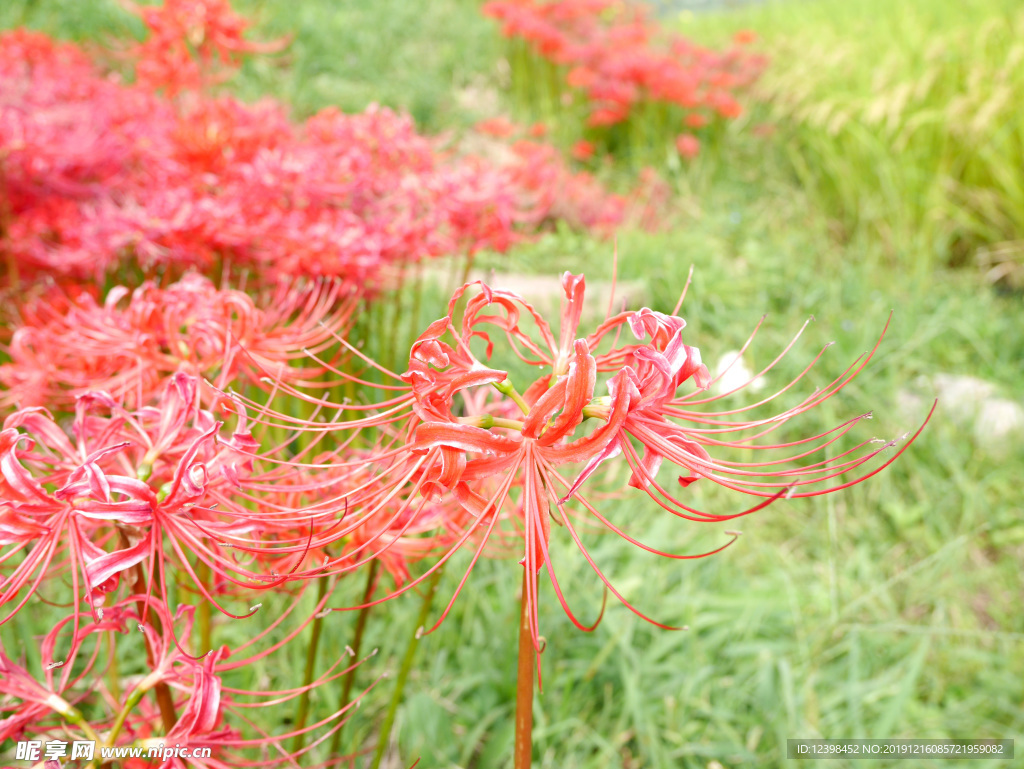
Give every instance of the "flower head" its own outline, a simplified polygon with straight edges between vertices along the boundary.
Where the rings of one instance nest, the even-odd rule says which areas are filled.
[[[266,292],[258,303],[242,291],[216,288],[207,278],[191,273],[165,289],[149,281],[133,291],[119,286],[110,291],[101,305],[87,292],[72,293],[54,289],[20,308],[21,321],[9,346],[11,362],[0,365],[0,381],[6,388],[0,403],[70,409],[78,395],[101,389],[129,407],[141,407],[153,401],[169,376],[179,372],[212,380],[222,389],[238,383],[257,384],[266,371],[291,381],[316,379],[332,361],[329,356],[318,366],[302,367],[289,365],[294,359],[307,359],[302,350],[320,354],[334,346],[333,336],[346,330],[355,308],[353,292],[338,282],[327,280],[303,284],[287,284]]]
[[[585,303],[585,278],[567,273],[562,278],[563,297],[560,328],[557,336],[537,309],[514,293],[470,283],[454,294],[447,315],[432,323],[412,345],[408,369],[387,388],[392,397],[376,406],[358,407],[365,416],[308,429],[375,430],[377,450],[353,463],[335,457],[328,484],[347,474],[348,490],[338,492],[360,525],[393,532],[376,538],[378,555],[405,533],[431,526],[427,505],[433,501],[461,506],[463,516],[443,515],[446,549],[431,572],[460,547],[475,548],[470,570],[493,539],[504,553],[513,540],[526,573],[532,635],[536,649],[542,648],[536,614],[538,597],[537,572],[546,567],[558,600],[578,628],[591,629],[577,619],[560,588],[549,543],[555,527],[564,529],[611,593],[626,601],[595,563],[580,538],[577,519],[590,518],[644,550],[671,558],[697,558],[721,551],[736,538],[711,551],[689,555],[672,554],[640,542],[596,508],[583,492],[584,484],[611,459],[621,454],[632,472],[630,485],[645,492],[668,512],[693,521],[723,521],[754,512],[784,497],[814,496],[843,488],[872,476],[897,458],[909,443],[883,461],[871,463],[896,442],[865,450],[867,443],[829,459],[808,461],[816,451],[831,446],[860,420],[856,418],[818,436],[767,446],[754,442],[832,396],[860,372],[872,355],[868,354],[829,385],[773,417],[745,420],[736,417],[791,390],[802,376],[753,406],[720,410],[697,409],[732,394],[707,395],[713,381],[696,348],[684,342],[684,319],[645,308],[608,317],[587,335],[578,331]],[[680,489],[702,479],[757,498],[748,509],[718,513],[697,510],[657,480],[658,469],[665,462],[676,466]],[[490,366],[500,337],[518,369],[534,370],[535,378],[521,391],[514,386],[508,369]],[[791,456],[753,462],[735,462],[715,456],[732,447],[790,452]],[[340,559],[329,565],[343,570],[354,567]],[[426,575],[397,590],[406,591]],[[355,465],[364,479],[355,483]]]

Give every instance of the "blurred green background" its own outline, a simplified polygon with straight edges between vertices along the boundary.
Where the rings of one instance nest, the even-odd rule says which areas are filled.
[[[587,541],[599,565],[642,611],[688,632],[662,632],[614,604],[595,633],[579,634],[542,587],[543,689],[535,701],[535,765],[545,767],[767,767],[784,765],[787,737],[1011,737],[1024,749],[1024,618],[1020,612],[1024,555],[1024,427],[1009,429],[1024,400],[1024,308],[1020,278],[1024,233],[1024,11],[1011,0],[782,0],[716,11],[665,10],[665,24],[701,42],[717,44],[742,28],[756,31],[771,62],[746,110],[692,165],[662,170],[677,193],[668,224],[655,234],[626,229],[617,235],[620,278],[634,282],[641,302],[670,311],[692,265],[696,275],[682,313],[688,320],[688,339],[710,362],[740,346],[764,312],[770,314],[748,357],[755,369],[769,363],[810,314],[817,320],[768,381],[777,388],[806,365],[824,342],[835,341],[812,383],[825,384],[874,342],[891,309],[894,321],[876,359],[840,396],[800,420],[799,433],[815,432],[867,410],[875,415],[857,434],[888,439],[916,429],[937,393],[939,412],[917,443],[886,472],[845,492],[812,500],[783,501],[741,522],[744,537],[721,556],[696,562],[663,562],[614,537],[592,533]],[[478,120],[509,112],[523,120],[558,118],[511,102],[503,41],[474,0],[236,0],[262,37],[295,36],[284,54],[250,60],[231,87],[244,98],[278,97],[302,117],[332,103],[352,112],[376,102],[408,110],[424,132],[459,134]],[[446,624],[422,642],[395,733],[401,766],[498,767],[510,765],[520,567],[509,561],[479,564]],[[98,45],[142,31],[114,0],[7,0],[0,8],[0,26],[26,25]],[[506,255],[481,258],[483,270],[550,275],[584,269],[590,282],[610,279],[613,245],[593,237],[559,229]],[[609,518],[665,549],[695,552],[723,542],[722,527],[688,524],[658,511],[644,498],[628,495],[606,502]],[[390,623],[370,622],[366,644],[380,649],[359,680],[365,685],[400,658],[420,605],[414,595],[389,605]],[[602,590],[580,554],[555,531],[553,554],[571,602],[584,617],[597,614]],[[345,732],[353,748],[371,746],[391,689],[387,680],[373,688]],[[335,614],[326,625],[325,665],[349,643],[355,616]],[[691,489],[695,507],[733,511],[742,502],[698,483]],[[441,279],[422,300],[421,323],[443,313]],[[623,164],[599,171],[611,186],[628,187],[636,171]],[[444,575],[439,594],[450,596],[467,561],[457,559]],[[248,670],[249,683],[286,680],[272,660],[266,669]],[[316,691],[313,704],[322,717],[336,708],[334,692]],[[225,641],[247,631],[230,623],[219,629]],[[301,668],[305,651],[299,643],[286,667]],[[354,580],[338,594],[354,600],[363,587]],[[921,760],[913,766],[957,766]]]

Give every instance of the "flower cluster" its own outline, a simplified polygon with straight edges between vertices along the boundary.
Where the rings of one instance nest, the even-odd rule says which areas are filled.
[[[761,415],[766,404],[792,393],[807,371],[750,407],[716,406],[749,382],[710,396],[714,379],[684,335],[684,319],[646,308],[609,315],[589,333],[579,331],[586,303],[584,276],[563,275],[561,322],[557,334],[537,308],[512,292],[469,283],[454,293],[447,310],[412,343],[405,372],[390,373],[342,337],[349,308],[334,284],[316,287],[303,299],[260,312],[238,292],[219,290],[195,276],[163,290],[147,284],[131,295],[116,289],[102,307],[84,295],[59,294],[63,306],[40,315],[34,327],[70,342],[60,354],[81,377],[40,392],[60,404],[89,381],[122,384],[120,398],[96,389],[77,393],[68,434],[42,406],[22,407],[8,416],[0,433],[0,600],[4,622],[45,593],[71,608],[44,643],[44,658],[53,664],[40,682],[0,648],[1,692],[13,703],[0,735],[93,734],[104,746],[181,738],[192,746],[251,747],[228,716],[247,692],[225,688],[220,677],[248,660],[211,643],[210,607],[229,619],[246,620],[258,610],[249,595],[285,591],[293,595],[377,563],[394,577],[394,589],[357,607],[330,607],[331,590],[322,590],[313,611],[283,640],[251,653],[259,659],[335,608],[364,608],[416,588],[464,548],[472,551],[467,571],[433,627],[444,621],[479,558],[515,556],[523,567],[525,633],[536,655],[544,646],[537,617],[542,569],[571,621],[583,631],[596,627],[579,619],[559,581],[552,540],[562,529],[607,589],[640,616],[667,628],[628,603],[583,543],[587,528],[604,528],[647,552],[673,559],[701,558],[722,551],[738,536],[706,552],[679,555],[643,542],[604,511],[588,489],[617,457],[625,461],[631,485],[675,517],[696,522],[724,522],[756,512],[781,499],[825,494],[867,479],[893,462],[914,440],[846,445],[845,437],[863,416],[811,437],[762,440],[837,393],[865,367],[872,353],[778,413]],[[148,660],[144,672],[121,689],[118,676],[107,676],[99,693],[74,685],[100,664],[101,636],[119,636],[129,627],[141,627]],[[331,340],[360,366],[391,377],[377,402],[334,402],[309,372],[334,376],[330,384],[372,386],[347,360],[321,356]],[[708,512],[687,503],[687,486],[711,482],[754,499],[736,511]],[[105,334],[126,353],[104,362],[88,344]],[[335,676],[340,662],[320,677],[279,694],[274,701],[298,695]],[[281,352],[289,341],[304,346],[305,365]],[[194,596],[201,623],[197,641],[185,595]],[[492,365],[499,342],[510,357],[507,368]],[[152,352],[150,336],[184,357]],[[151,355],[154,379],[132,362]],[[659,481],[659,469],[674,465],[676,482]],[[750,454],[765,449],[782,455],[760,460]],[[275,618],[245,649],[279,625]],[[522,391],[512,381],[531,371]],[[285,316],[296,326],[276,334]],[[215,377],[205,391],[196,375]],[[773,368],[792,344],[751,381]],[[741,449],[742,462],[729,459],[730,449]],[[277,749],[284,737],[263,737]],[[226,390],[245,383],[248,394]]]
[[[222,79],[241,63],[241,55],[249,53],[267,53],[280,50],[287,41],[256,43],[244,39],[243,35],[249,25],[248,20],[233,11],[228,0],[166,0],[159,6],[140,6],[126,1],[125,6],[141,18],[148,31],[148,38],[132,47],[131,54],[136,62],[136,77],[140,84],[149,89],[163,89],[172,96],[182,91],[196,91],[209,85],[211,80]]]
[[[90,292],[54,288],[18,307],[19,321],[7,350],[11,362],[0,364],[0,405],[41,406],[70,411],[76,397],[97,389],[109,392],[117,402],[138,408],[153,401],[169,376],[179,371],[210,380],[221,387],[240,381],[255,386],[267,370],[287,381],[312,381],[321,376],[330,360],[314,367],[290,366],[290,360],[307,359],[304,350],[320,354],[336,346],[333,337],[346,331],[355,307],[352,291],[336,279],[267,289],[257,301],[242,291],[216,288],[207,278],[191,273],[165,289],[148,280],[133,291],[123,286],[110,290],[101,305]]]
[[[42,677],[12,659],[0,641],[0,691],[6,715],[0,722],[0,741],[35,741],[40,754],[44,748],[58,767],[60,759],[101,763],[102,751],[140,749],[142,758],[124,760],[123,766],[151,766],[154,755],[165,766],[180,769],[191,767],[259,766],[245,752],[259,747],[273,764],[298,766],[296,761],[313,746],[295,750],[286,742],[335,720],[347,707],[327,720],[275,736],[237,726],[251,722],[252,709],[275,706],[295,699],[311,687],[257,691],[225,685],[224,680],[235,669],[264,660],[275,647],[264,648],[267,629],[234,648],[225,646],[196,657],[184,650],[194,643],[194,606],[182,606],[173,614],[141,595],[98,609],[96,621],[84,626],[66,617],[45,635],[40,646]],[[107,672],[118,669],[118,652],[135,636],[145,639],[148,673],[112,684]],[[311,684],[317,686],[330,683],[353,669],[344,667],[344,656]],[[174,746],[186,746],[185,753],[173,751]],[[155,693],[156,705],[145,696]],[[28,760],[44,758],[37,754]]]
[[[410,117],[374,105],[354,116],[327,109],[299,125],[289,120],[282,106],[269,102],[248,106],[228,96],[212,97],[196,91],[171,101],[155,93],[157,85],[171,91],[176,54],[159,77],[142,66],[159,58],[143,43],[139,82],[129,87],[100,73],[76,47],[24,30],[0,34],[0,247],[9,281],[41,275],[96,279],[128,260],[148,271],[194,267],[209,272],[220,266],[250,270],[267,283],[296,276],[338,276],[368,292],[393,279],[407,263],[438,256],[464,254],[483,249],[502,251],[556,212],[548,194],[538,194],[538,180],[523,173],[524,164],[547,163],[556,169],[545,173],[560,180],[566,176],[555,153],[534,153],[506,167],[476,158],[453,158],[416,131]],[[579,216],[571,206],[568,213],[579,226],[606,226],[616,215],[599,204],[600,190],[588,180]],[[244,48],[215,21],[203,16],[214,27],[198,37],[184,21],[169,28],[235,52]],[[146,18],[176,19],[172,4],[161,9],[141,8]],[[192,2],[209,10],[217,4]]]
[[[0,692],[8,715],[0,723],[0,739],[76,735],[104,746],[186,743],[192,749],[215,745],[218,754],[205,766],[225,766],[224,749],[271,745],[283,760],[296,754],[281,743],[299,733],[243,739],[237,717],[225,724],[225,715],[237,709],[283,702],[339,675],[340,660],[309,685],[276,692],[256,692],[222,686],[221,675],[261,659],[282,644],[263,641],[298,605],[297,600],[279,617],[233,649],[211,646],[209,606],[236,620],[253,616],[260,604],[239,610],[232,608],[250,592],[284,588],[288,565],[309,554],[298,513],[248,508],[239,487],[253,476],[253,456],[260,446],[250,432],[243,409],[224,399],[211,410],[200,407],[198,380],[182,372],[165,378],[165,387],[155,404],[129,411],[108,394],[97,390],[78,397],[69,437],[44,408],[24,408],[8,416],[0,433],[0,590],[5,622],[43,592],[71,608],[42,642],[43,682],[11,660],[0,645]],[[147,659],[141,676],[119,679],[114,658],[117,638],[140,630]],[[181,603],[182,594],[192,594],[207,618],[198,639],[192,630],[196,606]],[[329,592],[288,636],[293,638],[324,609]],[[228,431],[221,419],[234,423]]]
[[[525,207],[529,212],[528,220],[533,227],[543,227],[548,223],[563,222],[577,229],[610,234],[619,226],[631,224],[645,230],[655,230],[669,219],[667,202],[672,198],[671,188],[652,166],[643,168],[631,190],[625,195],[609,193],[592,173],[573,169],[554,145],[542,140],[548,130],[542,122],[525,128],[503,116],[480,121],[475,127],[476,132],[494,142],[500,142],[500,165],[508,171],[516,187],[529,195]],[[574,160],[587,161],[594,155],[595,147],[591,142],[579,141],[570,152]]]
[[[665,107],[679,134],[677,143],[680,153],[691,158],[699,149],[698,138],[691,133],[717,118],[731,120],[742,113],[736,93],[756,79],[766,64],[764,57],[747,52],[746,46],[754,39],[751,33],[738,33],[731,48],[720,52],[696,44],[677,35],[665,35],[639,5],[616,0],[492,0],[484,5],[484,13],[498,20],[506,37],[524,41],[535,55],[561,69],[566,86],[583,95],[587,108],[586,126],[599,130],[625,123],[631,119],[651,120],[650,111],[637,115],[651,104]]]

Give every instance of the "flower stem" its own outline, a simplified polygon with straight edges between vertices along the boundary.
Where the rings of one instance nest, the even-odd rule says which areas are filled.
[[[415,264],[413,299],[413,303],[409,315],[411,325],[408,339],[416,339],[419,335],[421,331],[419,323],[419,318],[422,300],[423,288],[423,283],[422,262],[418,261]]]
[[[469,252],[466,256],[464,269],[462,273],[461,284],[466,284],[469,280],[473,265],[475,260],[475,256],[473,252]]]
[[[177,722],[177,718],[173,696],[168,685],[160,680],[153,688],[161,716],[162,723],[166,734],[172,730]],[[146,612],[147,604],[141,597],[137,602],[140,623],[145,616],[158,636],[163,634],[162,622],[157,612]],[[148,592],[142,564],[137,564],[131,568],[135,592],[140,596]],[[146,635],[147,662],[151,668],[157,663],[154,647],[150,637]],[[161,582],[161,569],[158,561],[153,571],[154,588],[158,589]],[[119,529],[118,532],[122,547],[126,547],[130,544],[123,530]]]
[[[307,651],[306,664],[302,686],[307,687],[312,683],[323,621],[320,613],[321,605],[324,601],[327,589],[328,577],[321,577],[318,581],[318,586],[316,602],[317,612],[311,623],[311,634]],[[295,731],[299,732],[293,737],[292,752],[297,755],[304,746],[306,734],[302,731],[305,727],[308,714],[310,690],[306,689],[299,695],[295,725]]]
[[[116,641],[116,633],[110,632],[108,636],[110,659],[108,670],[108,683],[111,699],[115,702],[120,700],[121,693],[120,689],[119,666],[117,656]]]
[[[477,415],[457,418],[457,423],[488,429],[492,427],[501,427],[515,430],[522,432],[525,425],[523,421],[498,417],[488,414]]]
[[[374,559],[370,563],[362,602],[365,606],[358,612],[352,645],[353,662],[358,661],[364,632],[371,607],[367,605],[371,599],[374,591],[379,564],[379,560]],[[343,710],[350,704],[351,693],[356,669],[355,665],[345,676],[342,693],[339,705],[339,710]],[[339,726],[332,736],[329,753],[329,757],[337,755],[340,749],[343,726]]]
[[[532,761],[532,721],[534,666],[536,653],[530,631],[527,571],[524,566],[519,632],[519,643],[515,726],[514,765],[515,769],[529,769]]]
[[[401,700],[405,684],[410,673],[424,625],[428,616],[443,568],[439,566],[434,572],[429,580],[413,635],[409,642],[396,682],[396,687],[378,738],[377,748],[370,769],[379,769],[382,759],[390,741],[390,735]]]
[[[131,712],[138,704],[148,689],[144,680],[134,691],[130,693],[123,707],[118,714],[107,737],[106,744],[110,746],[114,746],[119,735],[128,716]]]
[[[505,379],[492,385],[495,389],[513,400],[525,416],[530,413],[530,407],[528,405],[509,379]]]

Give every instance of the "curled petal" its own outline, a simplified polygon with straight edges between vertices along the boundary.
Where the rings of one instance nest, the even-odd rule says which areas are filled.
[[[128,548],[101,555],[88,561],[85,571],[89,585],[95,590],[106,583],[113,577],[143,561],[151,551],[151,535],[148,531],[144,538],[134,545]]]
[[[521,441],[498,435],[487,430],[468,425],[432,422],[428,422],[417,426],[415,450],[424,451],[432,447],[446,447],[468,451],[500,453],[513,452],[519,448]]]
[[[566,383],[565,399],[561,412],[544,432],[539,443],[544,446],[551,445],[569,434],[582,422],[584,408],[593,397],[594,388],[596,384],[596,362],[589,352],[588,345],[584,339],[575,340],[575,356],[570,365]]]

